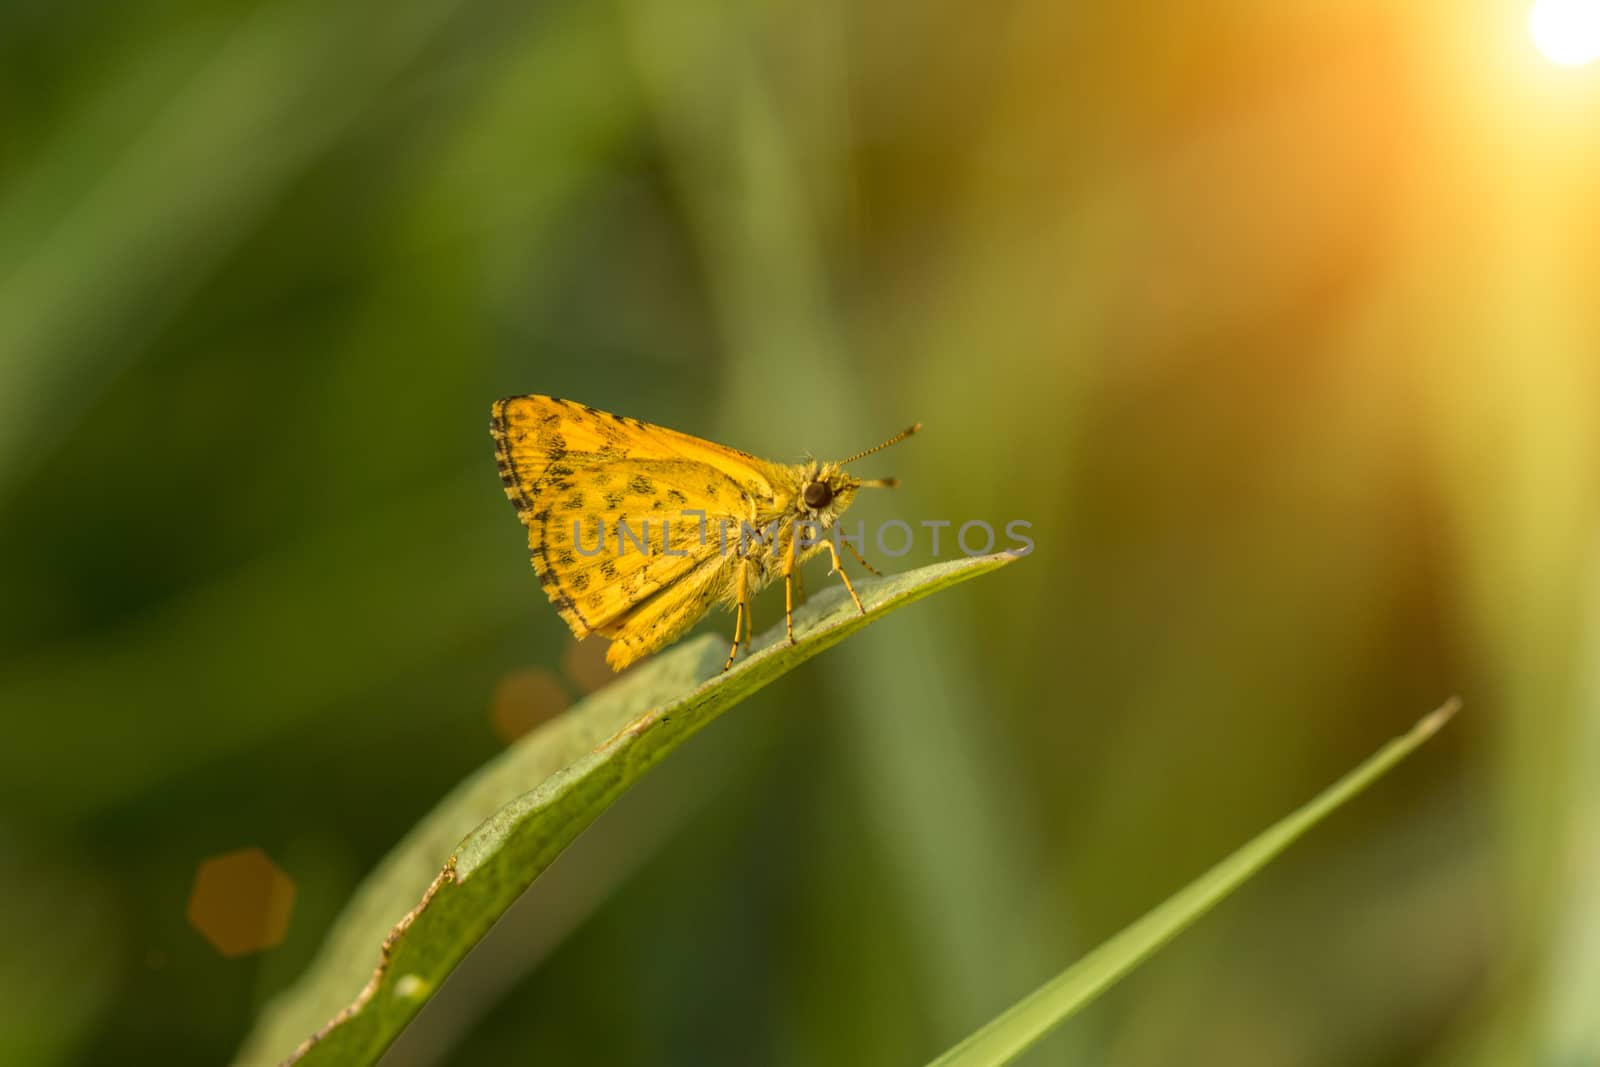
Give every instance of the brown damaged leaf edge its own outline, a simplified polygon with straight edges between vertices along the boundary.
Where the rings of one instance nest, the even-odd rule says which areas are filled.
[[[405,933],[417,916],[425,909],[442,886],[454,880],[456,859],[453,855],[444,868],[430,885],[417,905],[400,919],[385,939],[380,949],[380,960],[371,978],[351,1004],[342,1010],[320,1029],[304,1041],[284,1062],[288,1064],[298,1061],[329,1032],[360,1011],[378,990],[387,971],[397,942]]]
[[[721,674],[724,641],[713,633],[680,644],[574,706],[566,715],[534,732],[465,782],[412,832],[416,836],[470,804],[473,791],[496,786],[501,775],[532,758],[541,771],[517,779],[540,783],[497,809],[457,844],[417,904],[390,928],[379,949],[376,967],[355,998],[299,1043],[283,1064],[374,1063],[500,916],[575,838],[635,781],[670,752],[739,701],[883,615],[934,592],[1015,561],[1020,555],[1010,552],[943,562],[861,585],[865,616],[835,587],[817,595],[796,614],[796,645],[789,645],[781,623],[763,634],[748,657]],[[282,1050],[294,1037],[282,1031],[320,999],[317,980],[334,981],[350,964],[337,958],[336,946],[355,948],[342,915],[304,978],[263,1014],[236,1063],[268,1063],[272,1043]],[[356,894],[376,894],[392,860],[418,844],[407,839]],[[299,1034],[317,1025],[313,1015]]]

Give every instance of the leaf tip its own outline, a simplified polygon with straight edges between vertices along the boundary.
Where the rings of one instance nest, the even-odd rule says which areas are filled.
[[[1412,733],[1419,739],[1426,739],[1436,733],[1459,712],[1463,704],[1462,697],[1453,695],[1439,707],[1422,718],[1413,728]]]

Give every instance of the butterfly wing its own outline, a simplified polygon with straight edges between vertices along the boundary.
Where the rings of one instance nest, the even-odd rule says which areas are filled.
[[[752,516],[752,502],[774,499],[774,466],[746,453],[648,423],[543,395],[506,398],[493,405],[491,427],[505,489],[527,529],[533,564],[547,595],[578,638],[597,632],[620,643],[632,660],[674,639],[704,613],[719,591],[719,574],[732,563],[719,532],[731,526],[729,538],[736,542],[740,522]],[[703,520],[684,512],[704,512]]]
[[[719,555],[699,562],[685,574],[597,631],[613,640],[607,652],[607,661],[617,671],[636,660],[674,641],[693,626],[717,600],[723,598],[732,585],[733,564]]]

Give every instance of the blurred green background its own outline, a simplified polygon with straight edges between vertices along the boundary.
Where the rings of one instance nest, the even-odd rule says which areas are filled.
[[[1600,512],[1600,68],[1559,69],[1529,42],[1526,2],[1130,4],[658,0],[12,3],[0,7],[0,902],[0,1062],[222,1063],[267,998],[293,981],[359,878],[447,789],[526,726],[603,679],[542,596],[495,472],[486,414],[499,395],[550,392],[783,459],[851,453],[920,418],[927,432],[860,467],[905,485],[858,501],[853,518],[1031,520],[1038,550],[1025,562],[893,616],[762,693],[668,761],[586,835],[471,958],[386,1063],[910,1064],[940,1052],[1458,691],[1467,710],[1443,737],[1045,1044],[1027,1063],[1294,1065],[1600,1064]],[[201,861],[245,847],[264,850],[296,889],[286,938],[266,951],[225,958],[186,919]],[[757,626],[782,619],[769,591]]]

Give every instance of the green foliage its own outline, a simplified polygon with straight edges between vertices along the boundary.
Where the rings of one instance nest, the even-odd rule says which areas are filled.
[[[365,883],[330,933],[316,962],[298,985],[270,1006],[240,1055],[239,1063],[277,1063],[320,1027],[319,1039],[296,1058],[304,1064],[374,1063],[477,941],[562,851],[627,788],[671,751],[737,703],[862,627],[914,600],[1014,561],[1015,554],[998,554],[937,564],[857,585],[868,613],[861,615],[839,585],[818,594],[795,612],[796,643],[789,645],[781,624],[757,639],[751,653],[724,673],[725,641],[709,633],[651,659],[524,739],[463,783],[417,826]]]
[[[395,1058],[563,1062],[860,1067],[927,1061],[1090,949],[1391,736],[1390,712],[1461,690],[1473,714],[1385,787],[1280,859],[1240,905],[1219,910],[1035,1049],[1035,1059],[1135,1067],[1188,1063],[1481,1067],[1600,1058],[1598,840],[1600,399],[1595,200],[1600,112],[1592,71],[1550,68],[1503,5],[1416,4],[982,5],[945,0],[810,3],[199,0],[128,4],[0,3],[0,861],[0,910],[19,931],[0,975],[0,1062],[215,1064],[305,970],[360,882],[446,793],[505,748],[485,710],[507,678],[537,673],[562,700],[585,688],[498,485],[484,416],[494,396],[550,392],[778,459],[847,454],[916,419],[929,431],[872,466],[904,487],[854,505],[869,524],[908,520],[920,541],[896,571],[954,555],[925,546],[924,520],[1030,520],[1039,549],[1022,570],[930,601],[812,663],[650,774],[574,845],[529,898],[532,953],[516,907],[402,1035]],[[265,850],[298,890],[286,939],[249,956],[223,957],[185,918],[197,867],[243,846]],[[393,920],[413,906],[464,833],[538,778],[513,783],[440,833],[349,949],[348,970],[265,1057],[291,1047],[355,997]]]
[[[1270,827],[1167,900],[936,1060],[935,1067],[986,1067],[1011,1062],[1055,1027],[1083,1008],[1263,868],[1309,829],[1369,786],[1430,738],[1457,712],[1458,702],[1453,700],[1420,721],[1409,733],[1391,742],[1302,807]]]

